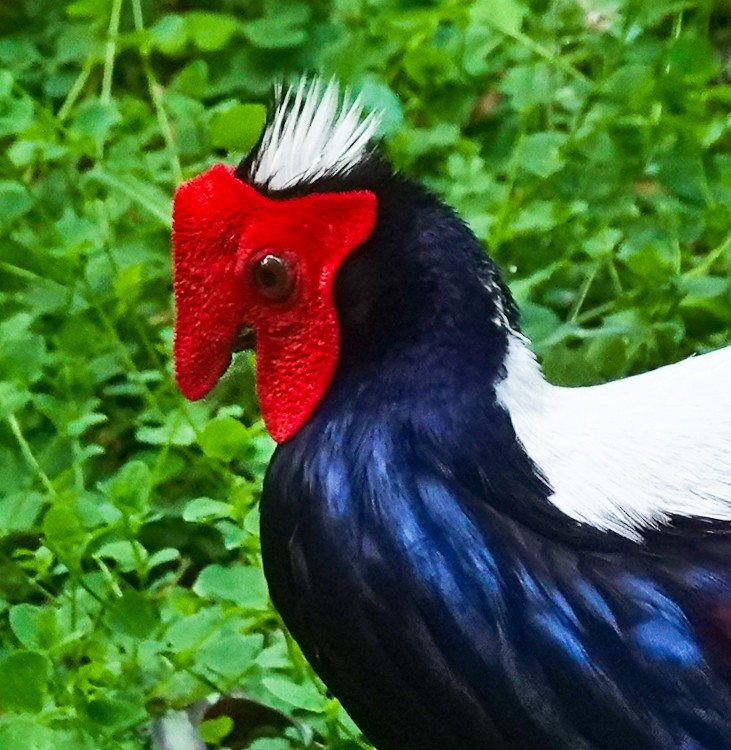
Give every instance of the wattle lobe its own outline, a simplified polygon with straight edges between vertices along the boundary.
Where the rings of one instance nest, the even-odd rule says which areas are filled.
[[[231,361],[231,355],[230,346],[227,340],[200,339],[199,337],[188,336],[187,332],[183,332],[176,326],[174,345],[175,379],[178,387],[182,394],[190,400],[197,400],[207,395],[228,368]]]
[[[271,436],[278,443],[287,442],[308,421],[326,393],[337,365],[339,350],[339,337],[337,321],[333,307],[332,311],[322,311],[304,324],[297,332],[286,337],[259,335],[257,342],[256,375],[256,386],[262,417]]]

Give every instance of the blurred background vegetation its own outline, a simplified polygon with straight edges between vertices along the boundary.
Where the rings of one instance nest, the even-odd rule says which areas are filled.
[[[257,495],[272,446],[258,419],[247,355],[205,403],[185,404],[172,383],[169,206],[174,185],[218,160],[234,163],[257,140],[272,83],[307,71],[335,75],[384,113],[385,148],[397,166],[431,185],[458,208],[500,263],[524,312],[524,321],[552,381],[583,384],[622,376],[728,343],[731,337],[731,63],[731,5],[710,0],[203,0],[3,0],[0,13],[0,749],[193,749],[193,744],[169,744],[161,719],[212,693],[238,692],[248,698],[208,714],[200,731],[212,746],[281,750],[304,747],[361,748],[357,730],[311,675],[269,605],[259,565]]]

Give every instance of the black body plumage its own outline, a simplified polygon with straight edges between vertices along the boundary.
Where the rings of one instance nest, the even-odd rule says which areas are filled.
[[[374,235],[345,262],[337,278],[336,297],[342,340],[340,364],[327,395],[305,428],[277,450],[267,474],[262,502],[262,551],[273,602],[314,668],[380,750],[731,750],[731,534],[720,524],[687,523],[648,534],[643,544],[569,519],[547,501],[551,490],[517,439],[509,415],[495,399],[495,384],[503,377],[509,325],[518,328],[513,303],[474,237],[453,212],[420,187],[396,177],[374,156],[347,176],[288,192],[368,188],[378,195],[378,221]]]

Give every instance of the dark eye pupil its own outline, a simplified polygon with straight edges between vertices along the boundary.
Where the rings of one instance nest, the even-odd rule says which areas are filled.
[[[280,282],[280,275],[272,269],[266,268],[260,268],[258,275],[258,279],[259,283],[262,287],[269,288],[277,286]]]
[[[287,263],[281,258],[272,254],[267,254],[255,263],[253,269],[253,281],[261,293],[270,300],[278,302],[283,301],[291,295],[294,286],[291,272]]]

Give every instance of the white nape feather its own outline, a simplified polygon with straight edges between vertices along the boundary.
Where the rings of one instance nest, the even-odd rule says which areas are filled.
[[[364,108],[359,98],[351,99],[347,91],[341,96],[338,86],[332,81],[326,85],[319,79],[309,80],[303,78],[298,85],[288,88],[284,94],[278,88],[276,109],[264,132],[251,168],[250,179],[255,184],[278,190],[289,188],[301,183],[346,172],[362,160],[379,125],[379,115],[373,112],[363,117]]]
[[[506,362],[506,377],[496,386],[497,401],[508,411],[520,442],[552,487],[551,502],[570,518],[640,541],[644,530],[659,527],[672,516],[730,521],[731,513],[731,347],[690,359],[649,372],[598,386],[569,388],[550,385],[544,378],[526,339],[512,331]]]

